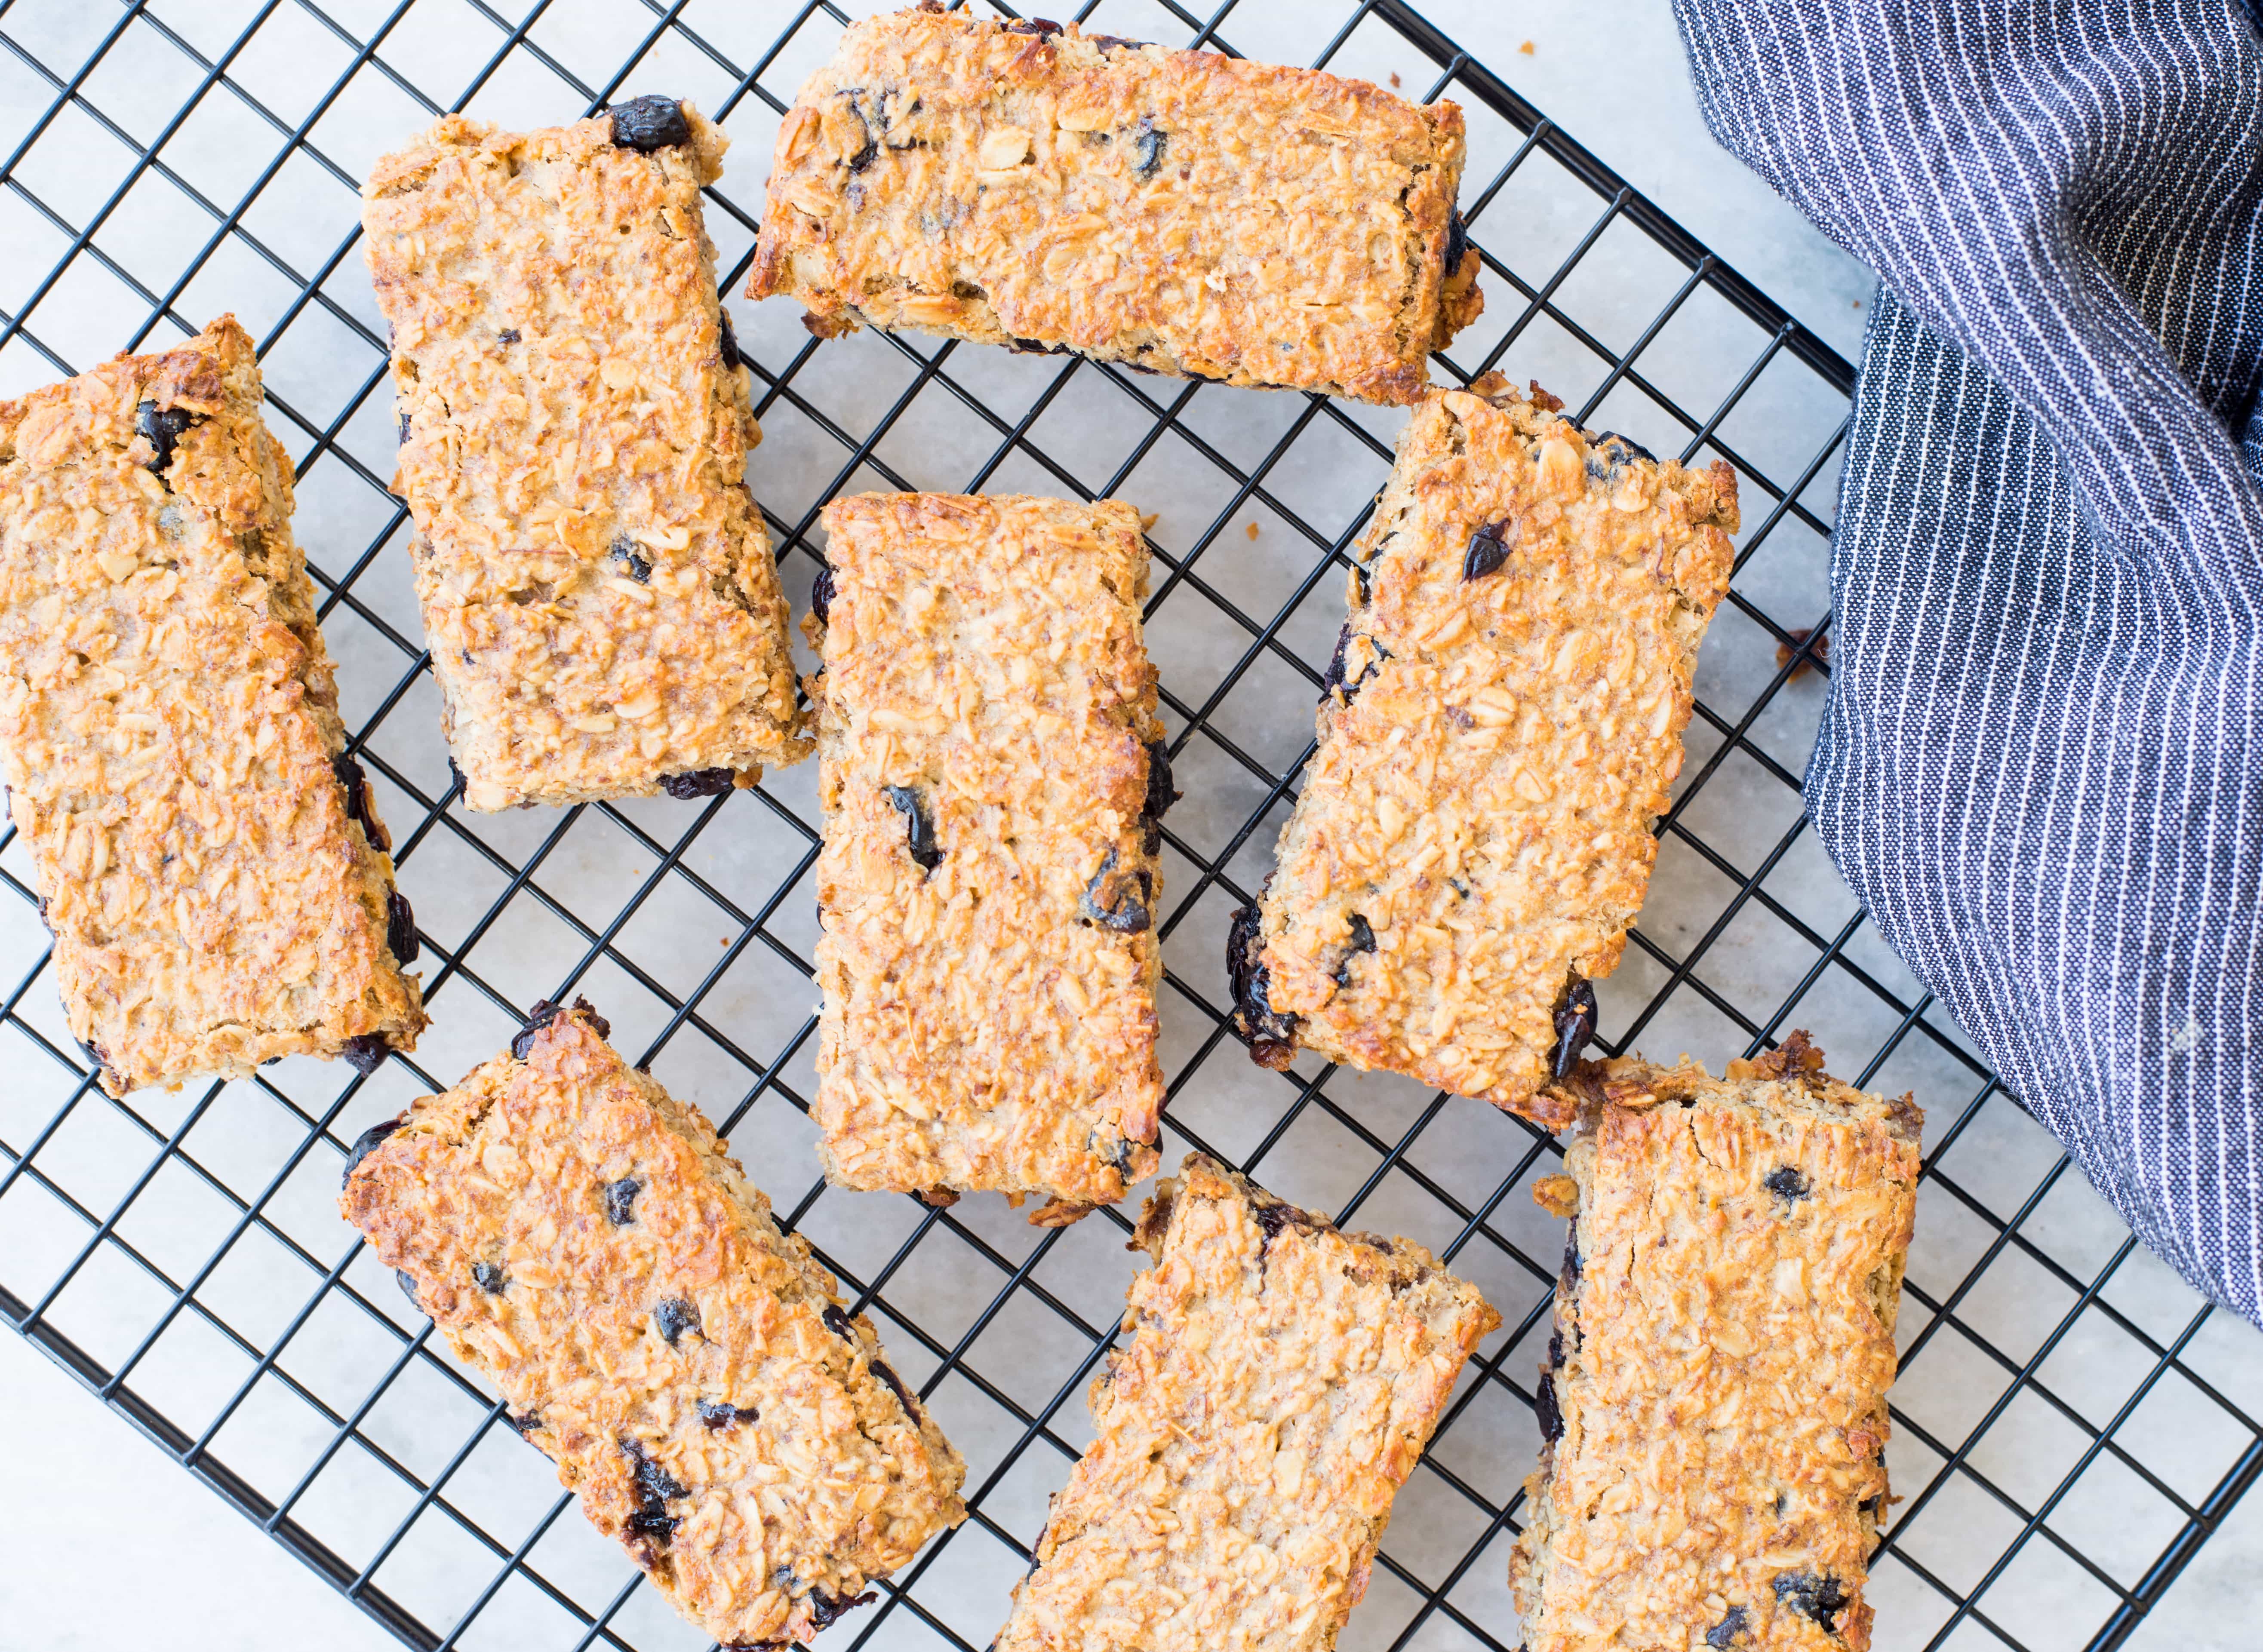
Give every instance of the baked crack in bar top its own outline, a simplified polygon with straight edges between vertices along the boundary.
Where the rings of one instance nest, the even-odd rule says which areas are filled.
[[[1239,1029],[1262,1064],[1284,1066],[1298,1043],[1356,1067],[1386,1069],[1557,1125],[1540,1086],[1573,1061],[1595,1023],[1592,981],[1616,968],[1657,855],[1652,827],[1681,765],[1697,646],[1728,581],[1738,514],[1733,472],[1657,462],[1625,438],[1577,429],[1536,386],[1529,398],[1491,374],[1473,390],[1437,394],[1413,415],[1349,578],[1350,617],[1327,672],[1312,756],[1261,905],[1239,914],[1229,945]]]
[[[870,323],[1035,350],[1069,351],[1161,373],[1406,404],[1419,400],[1428,382],[1428,355],[1480,314],[1479,263],[1454,208],[1465,150],[1462,112],[1450,102],[1419,107],[1364,82],[1082,32],[1041,21],[1003,23],[936,6],[866,19],[850,27],[781,123],[749,296],[799,299],[821,337]]]
[[[1920,1110],[1831,1081],[1803,1032],[1768,1057],[1730,1063],[1724,1080],[1691,1064],[1665,1069],[1632,1058],[1581,1064],[1561,1090],[1580,1119],[1561,1174],[1535,1188],[1543,1204],[1576,1217],[1556,1299],[1557,1327],[1539,1387],[1543,1451],[1511,1576],[1529,1652],[1862,1652],[1871,1642],[1866,1569],[1886,1498],[1887,1392],[1896,1372],[1895,1321],[1920,1169]]]
[[[847,1608],[870,1601],[865,1583],[907,1562],[929,1537],[963,1519],[963,1462],[916,1396],[886,1363],[869,1320],[850,1317],[805,1239],[779,1232],[764,1194],[749,1185],[706,1120],[611,1050],[607,1023],[580,999],[570,1010],[543,1003],[507,1052],[358,1140],[349,1158],[340,1207],[464,1360],[503,1394],[512,1426],[552,1459],[594,1526],[623,1545],[668,1601],[704,1634],[728,1646],[802,1643]]]
[[[292,533],[293,464],[260,418],[261,379],[250,337],[226,316],[163,353],[119,357],[91,372],[0,404],[0,775],[36,881],[68,1020],[112,1095],[207,1075],[235,1078],[282,1055],[343,1056],[367,1072],[392,1049],[411,1050],[425,1023],[418,982],[402,971],[418,951],[415,920],[394,885],[388,841],[346,739],[309,574]]]
[[[761,440],[728,319],[719,307],[698,191],[719,177],[727,137],[688,105],[649,97],[570,126],[511,134],[450,115],[413,146],[379,161],[364,191],[366,255],[379,301],[391,326],[400,443],[397,486],[416,521],[412,558],[448,735],[473,810],[645,795],[705,796],[805,755],[781,595],[762,516],[742,479],[747,453]]]
[[[1150,1199],[1132,1242],[1154,1261],[1132,1285],[1124,1325],[1130,1337],[1088,1391],[1096,1436],[1058,1497],[994,1652],[1326,1652],[1363,1593],[1396,1491],[1412,1471],[1450,1398],[1464,1360],[1501,1320],[1476,1291],[1412,1242],[1340,1231],[1197,1153]]]
[[[1126,504],[1015,497],[885,494],[836,499],[823,512],[829,561],[810,627],[823,667],[809,684],[819,721],[825,843],[818,862],[818,977],[823,995],[815,1105],[828,1176],[844,1187],[929,1194],[990,1190],[1049,1200],[1034,1220],[1056,1224],[1117,1199],[1152,1172],[1163,1085],[1156,1050],[1160,817],[1175,795],[1140,619],[1148,560],[1138,514]]]

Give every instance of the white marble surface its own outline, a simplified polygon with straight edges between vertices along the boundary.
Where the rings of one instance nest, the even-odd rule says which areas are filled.
[[[23,1343],[0,1337],[0,1652],[47,1652],[158,1634],[185,1652],[387,1646],[394,1642]],[[1845,354],[1857,351],[1871,278],[1710,142],[1696,114],[1664,0],[1583,10],[1505,0],[1432,0],[1433,18]],[[2250,1500],[2133,1643],[2151,1652],[2252,1650],[2253,1579],[2263,1573],[2263,1507]],[[1992,1212],[2007,1216],[2050,1170],[2056,1150],[2000,1100],[1976,1117],[1948,1162]],[[2038,1541],[1989,1597],[1989,1610],[2035,1648],[2078,1645],[2097,1591]],[[2151,1556],[2165,1504],[2099,1470],[2085,1477],[2053,1523],[2128,1582]],[[2122,1436],[2187,1497],[2222,1471],[2226,1433],[2173,1381],[2138,1410]],[[2093,1423],[2113,1415],[2146,1372],[2134,1343],[2093,1312],[2041,1367],[2053,1391]],[[1916,1359],[1898,1397],[1928,1429],[1960,1439],[2004,1381],[1953,1329]],[[2018,1357],[2031,1353],[2071,1299],[2017,1252],[1989,1268],[1960,1311]],[[2069,1428],[2022,1396],[1973,1451],[1974,1464],[2019,1497],[2046,1496],[2071,1458]],[[1700,797],[1691,821],[1751,865],[1797,812],[1780,787],[1738,757]],[[232,73],[289,112],[338,73],[336,53],[289,4]],[[1747,908],[1699,973],[1736,1002],[1774,1003],[1811,959]],[[1310,556],[1269,515],[1253,510],[1199,566],[1230,594],[1262,610]],[[1564,298],[1609,340],[1647,314],[1660,274],[1642,245],[1608,240]],[[1920,1563],[1969,1583],[2005,1542],[2000,1511],[1953,1482],[1912,1545]],[[900,358],[869,336],[831,348],[800,386],[851,429],[886,403],[906,376]],[[1279,1103],[1239,1060],[1210,1063],[1174,1109],[1233,1151],[1247,1151]],[[2057,1183],[2022,1231],[2084,1280],[2108,1261],[2122,1230],[2077,1178]],[[560,0],[532,38],[585,74],[602,74],[650,15],[629,0]],[[1732,887],[1679,842],[1668,844],[1643,927],[1672,952],[1695,943]],[[991,438],[924,399],[881,455],[922,484],[960,486]],[[1163,454],[1125,484],[1174,552],[1197,541],[1222,502],[1215,475]],[[766,503],[794,513],[838,466],[829,439],[781,407],[750,473]],[[1811,622],[1825,599],[1819,539],[1787,530],[1739,576],[1739,588],[1787,624]],[[493,886],[438,833],[403,869],[428,934],[454,941]],[[1342,1132],[1310,1115],[1263,1168],[1290,1196],[1333,1204],[1356,1186]],[[435,89],[492,49],[488,25],[428,4],[387,55]],[[1578,200],[1512,188],[1479,225],[1486,244],[1520,264],[1584,227]],[[1956,1288],[1992,1236],[1970,1212],[1929,1189],[1911,1277],[1938,1296]],[[1380,477],[1371,455],[1295,452],[1269,480],[1319,522],[1341,518]],[[545,1497],[542,1467],[508,1441],[452,1481],[452,1492],[521,1532]],[[1788,473],[1830,408],[1787,384],[1760,391],[1736,439]],[[323,1432],[261,1402],[225,1447],[255,1479],[287,1487]],[[487,976],[525,1002],[555,977],[564,931],[524,913],[479,951]],[[1204,687],[1240,637],[1181,603],[1159,615],[1149,634],[1169,684]],[[397,1411],[380,1407],[366,1431],[425,1469],[464,1437],[451,1396],[414,1386]],[[1265,756],[1291,755],[1309,721],[1309,690],[1296,679],[1257,683],[1220,716]],[[1081,373],[1041,431],[1081,476],[1107,475],[1115,408]],[[1189,421],[1238,459],[1262,451],[1299,400],[1204,390]],[[1724,616],[1707,644],[1701,691],[1732,708],[1768,679],[1773,646],[1749,621]],[[246,220],[296,256],[334,233],[341,205],[321,179],[286,180]],[[119,343],[115,292],[98,281],[63,289],[40,313],[41,333],[83,363]],[[1522,1138],[1483,1108],[1457,1107],[1442,1119],[1471,1162],[1431,1165],[1457,1191],[1487,1191]],[[323,1324],[292,1347],[305,1380],[350,1410],[372,1370],[353,1324]],[[2101,1295],[2153,1335],[2173,1336],[2193,1315],[2189,1294],[2140,1253]],[[2263,1341],[2218,1319],[2194,1343],[2191,1363],[2251,1410],[2263,1402]],[[302,487],[299,534],[326,567],[351,556],[367,509],[330,487],[335,462]],[[1733,328],[1701,308],[1644,364],[1673,387],[1716,383]],[[1247,0],[1225,32],[1249,54],[1305,60],[1319,44],[1299,0]],[[358,167],[413,125],[380,86],[317,130],[342,166]],[[1852,908],[1822,858],[1803,840],[1769,880],[1775,898],[1828,934]],[[310,1501],[307,1517],[347,1546],[397,1519],[398,1487],[368,1475]],[[289,295],[252,261],[224,257],[181,301],[196,314],[235,305],[256,328]],[[904,1220],[899,1206],[827,1197],[811,1218],[820,1242],[861,1266]],[[499,1014],[452,990],[423,1053],[431,1070],[452,1075],[499,1042]],[[740,1150],[773,1190],[807,1175],[807,1134],[797,1117],[758,1110],[737,1133]],[[1920,1647],[1941,1619],[1936,1596],[1891,1562],[1876,1582],[1881,1648]],[[1252,803],[1246,778],[1198,753],[1175,829],[1204,842]],[[937,1605],[978,1646],[994,1621],[999,1550],[970,1539],[965,1577],[942,1579]],[[148,1312],[116,1279],[112,1296],[64,1297],[57,1318],[104,1353],[132,1346]],[[1464,1510],[1420,1482],[1401,1503],[1392,1552],[1458,1555]],[[17,40],[69,43],[109,25],[108,0],[18,0],[0,23]],[[1828,976],[1801,1011],[1835,1049],[1876,1047],[1892,1022]],[[1530,1459],[1529,1419],[1504,1415],[1455,1445],[1487,1488],[1505,1493]],[[321,406],[324,378],[369,371],[350,348],[297,346],[297,332],[268,361],[278,390]],[[488,1576],[437,1539],[384,1576],[444,1608]],[[1953,1066],[1912,1042],[1877,1082],[1916,1088],[1941,1129],[1968,1094]],[[1094,1222],[1057,1283],[1105,1318],[1125,1266]],[[219,191],[249,183],[225,123],[192,123],[167,152]],[[1820,689],[1789,688],[1754,727],[1754,739],[1794,771],[1804,758]],[[734,839],[703,838],[704,871],[756,887],[767,846],[751,804],[733,801]],[[684,15],[728,45],[764,40],[792,8],[773,0],[708,0]],[[537,70],[499,75],[473,112],[531,122],[573,113]],[[145,1373],[189,1410],[234,1386],[228,1357],[193,1349]],[[728,985],[710,1000],[758,1031],[801,1014],[806,987],[770,980]],[[332,622],[351,710],[365,713],[391,675],[366,627]],[[551,865],[609,894],[633,858],[610,829],[578,833]],[[1330,1087],[1363,1122],[1390,1138],[1425,1100],[1389,1080],[1342,1079]],[[621,1578],[619,1557],[586,1548],[569,1514],[542,1562],[604,1600]],[[1724,1024],[1687,992],[1645,1034],[1651,1049],[1718,1054]],[[1032,393],[1050,366],[962,351],[951,371],[1000,406]],[[659,1067],[670,1085],[719,1112],[739,1087],[727,1067],[677,1040]],[[102,1162],[105,1137],[68,1135],[44,1158],[98,1207],[124,1189]],[[275,1324],[262,1284],[301,1301],[305,1279],[272,1258],[215,1282],[261,1327]],[[0,269],[0,303],[12,309],[47,263],[45,231],[0,196],[0,227],[33,253]],[[149,11],[208,47],[230,38],[243,0],[157,0]],[[194,1267],[212,1216],[184,1197],[137,1239]],[[1537,327],[1508,359],[1571,395],[1592,368]],[[412,696],[387,752],[418,777],[437,780],[430,704]],[[257,1166],[276,1153],[272,1126],[221,1107],[211,1152]],[[317,1187],[278,1201],[278,1219],[320,1255],[344,1253]],[[740,332],[760,359],[781,363],[800,340],[792,315],[739,301]],[[1454,1597],[1462,1609],[1509,1635],[1497,1547]],[[36,1059],[19,1090],[0,1084],[0,1138],[18,1141],[52,1098]],[[675,83],[712,105],[714,72],[669,45],[627,90]],[[54,1233],[23,1228],[0,1202],[0,1280],[51,1256]],[[1283,630],[1308,660],[1324,656],[1336,624],[1332,581]],[[1059,1351],[1009,1311],[993,1368],[1053,1368]],[[568,1646],[534,1613],[498,1612],[466,1644]],[[727,189],[754,198],[770,125],[743,113]],[[1028,1530],[1060,1466],[1049,1461],[993,1500],[999,1517]],[[934,1261],[899,1283],[941,1317],[963,1312],[965,1280]],[[1215,970],[1215,912],[1173,938],[1173,970],[1205,981]],[[1394,1631],[1393,1583],[1380,1579],[1344,1645],[1379,1652]],[[0,57],[0,148],[47,95]],[[604,964],[590,986],[631,1040],[659,1023]],[[191,88],[155,70],[89,87],[163,112]],[[1664,979],[1655,963],[1635,956],[1605,989],[1607,1027]],[[936,1401],[972,1457],[994,1449],[996,1425],[946,1387]],[[1436,1213],[1386,1188],[1363,1219],[1428,1237]],[[413,631],[403,581],[387,566],[357,588]],[[276,1081],[315,1107],[337,1093],[336,1075],[289,1063]],[[134,246],[119,225],[120,256],[163,286],[178,263],[167,245]],[[517,853],[552,824],[547,814],[482,825],[488,841]],[[1096,25],[1168,38],[1136,0],[1108,0]],[[51,376],[21,343],[0,351],[0,393]],[[0,903],[0,977],[35,939],[12,904]],[[398,1106],[406,1093],[381,1078],[342,1121],[348,1133]],[[1024,1243],[1004,1212],[972,1201],[961,1211],[1003,1250]],[[107,186],[63,157],[40,175],[69,200]],[[1497,1219],[1517,1239],[1544,1249],[1545,1226],[1513,1196]],[[640,1646],[679,1645],[647,1598],[630,1613]],[[1939,1461],[1898,1439],[1896,1483],[1921,1486]],[[356,259],[329,286],[357,314],[372,314]],[[1848,950],[1898,991],[1908,980],[1867,935]],[[1601,419],[1652,440],[1645,411],[1617,398]],[[1484,1279],[1511,1313],[1533,1299],[1527,1279]],[[992,485],[1045,487],[1045,476],[1016,458]],[[1182,1060],[1195,1034],[1168,1004],[1165,1036]],[[351,27],[380,12],[373,0],[336,0]],[[163,63],[170,47],[143,54],[139,25],[119,61]],[[934,1646],[896,1617],[883,1644]],[[43,985],[24,1011],[44,1028],[57,1023]],[[146,1142],[109,1136],[129,1167],[147,1160]],[[1433,1620],[1418,1647],[1467,1645]],[[680,814],[630,812],[663,838]],[[185,1099],[143,1100],[163,1128]],[[1254,883],[1266,833],[1233,866]],[[1495,132],[1472,141],[1479,164],[1503,153]],[[787,581],[801,603],[810,565],[795,558]],[[149,213],[200,238],[206,220]],[[670,908],[677,927],[710,921],[695,905]],[[1397,420],[1360,412],[1361,425],[1387,435]],[[1074,1439],[1083,1421],[1074,1401],[1059,1423]],[[1492,328],[1515,311],[1496,285]],[[1827,515],[1828,476],[1808,497]],[[806,772],[779,790],[804,801]]]

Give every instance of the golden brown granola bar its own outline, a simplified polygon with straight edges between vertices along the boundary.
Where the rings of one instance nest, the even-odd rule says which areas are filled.
[[[1154,1263],[1132,1283],[1124,1327],[1131,1335],[1088,1392],[1097,1436],[1058,1497],[994,1652],[1176,1652],[1215,1648],[1326,1652],[1363,1593],[1395,1494],[1418,1461],[1469,1354],[1501,1321],[1477,1292],[1410,1241],[1338,1231],[1324,1219],[1286,1204],[1197,1152],[1149,1200],[1133,1241]]]
[[[402,971],[418,950],[413,916],[394,888],[388,842],[347,744],[305,559],[292,536],[293,464],[261,421],[261,379],[250,337],[225,315],[197,336],[157,354],[119,357],[90,372],[0,405],[0,776],[33,863],[70,1030],[91,1053],[111,1094],[209,1075],[238,1077],[281,1055],[344,1056],[366,1072],[392,1048],[411,1050],[425,1022],[417,981]]]
[[[727,1645],[802,1643],[842,1612],[871,1599],[864,1583],[907,1563],[929,1537],[963,1519],[963,1461],[916,1397],[884,1361],[870,1320],[850,1317],[805,1239],[784,1233],[705,1119],[611,1050],[604,1021],[579,999],[570,1010],[543,1003],[507,1052],[358,1140],[349,1158],[340,1207],[465,1361],[501,1390],[518,1432],[548,1455],[596,1527],[623,1544],[665,1598],[705,1634]]]
[[[1148,559],[1137,513],[1121,502],[878,494],[836,500],[824,510],[829,559],[810,630],[824,664],[809,686],[819,719],[825,845],[817,867],[822,935],[815,956],[823,997],[816,1110],[828,1175],[842,1186],[946,1194],[980,1189],[1047,1197],[1039,1222],[1070,1221],[1150,1174],[1163,1085],[1155,1050],[1159,819],[1175,795],[1140,618]]]
[[[1491,375],[1472,390],[1435,395],[1411,420],[1350,579],[1350,612],[1318,716],[1319,741],[1262,905],[1238,914],[1229,944],[1238,1029],[1262,1064],[1284,1066],[1298,1043],[1356,1067],[1388,1069],[1556,1124],[1540,1086],[1567,1067],[1594,1026],[1592,981],[1616,968],[1657,855],[1652,830],[1681,763],[1695,651],[1728,580],[1738,517],[1734,473],[1657,462],[1623,437],[1580,430],[1536,386],[1530,398]]]
[[[749,297],[791,296],[808,306],[811,330],[828,336],[866,322],[1031,350],[1066,350],[1157,372],[1404,404],[1419,400],[1428,382],[1427,356],[1480,314],[1478,257],[1454,209],[1465,148],[1461,110],[1449,101],[1421,108],[1364,82],[1082,32],[1041,21],[1003,23],[932,5],[854,24],[781,124]]]
[[[1884,1458],[1899,1289],[1914,1217],[1922,1115],[1910,1100],[1889,1100],[1829,1080],[1804,1034],[1793,1033],[1781,1050],[1713,1078],[1695,1064],[1658,1068],[1634,1057],[1581,1064],[1559,1091],[1580,1121],[1560,1175],[1535,1189],[1548,1207],[1576,1217],[1556,1299],[1557,1329],[1539,1384],[1544,1454],[1510,1569],[1529,1652],[1863,1652],[1871,1640],[1866,1567],[1888,1492]]]
[[[393,335],[393,375],[401,422],[397,484],[418,530],[411,551],[448,735],[472,809],[654,794],[707,796],[805,755],[780,592],[763,519],[743,480],[746,454],[761,440],[727,317],[719,308],[698,190],[719,177],[726,135],[688,106],[654,97],[568,127],[510,134],[450,115],[409,148],[380,160],[365,188],[365,256]]]

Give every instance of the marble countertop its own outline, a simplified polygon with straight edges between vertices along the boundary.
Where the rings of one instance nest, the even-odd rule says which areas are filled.
[[[0,1652],[69,1652],[160,1636],[175,1652],[292,1652],[310,1645],[336,1652],[373,1652],[397,1643],[19,1338],[0,1338]],[[1594,11],[1505,0],[1428,0],[1428,15],[1843,354],[1857,355],[1874,278],[1712,142],[1695,109],[1667,0],[1621,0],[1600,24]],[[2263,1500],[2249,1498],[2130,1645],[2157,1652],[2223,1652],[2256,1644],[2243,1581],[2263,1570]],[[86,0],[18,0],[0,25],[19,39],[80,29]],[[0,392],[41,377],[18,355],[0,359]],[[586,0],[583,11],[614,5],[644,15],[633,0]],[[149,6],[160,18],[185,11],[192,0]],[[761,165],[759,156],[741,153],[736,165]]]

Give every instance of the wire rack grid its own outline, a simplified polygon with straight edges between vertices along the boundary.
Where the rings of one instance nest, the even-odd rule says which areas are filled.
[[[991,1198],[949,1208],[825,1189],[809,1144],[811,886],[817,816],[807,765],[729,797],[469,816],[454,798],[408,583],[403,510],[391,496],[384,335],[358,259],[355,189],[371,159],[445,109],[517,124],[555,123],[645,90],[690,95],[735,135],[735,162],[708,199],[729,296],[744,280],[777,119],[848,18],[832,4],[540,0],[511,15],[485,0],[266,0],[0,4],[0,229],[21,255],[0,278],[0,389],[11,393],[236,310],[263,342],[271,422],[297,458],[299,511],[359,758],[372,776],[421,922],[432,1032],[373,1075],[294,1060],[244,1082],[109,1100],[61,1026],[23,846],[0,834],[0,878],[23,900],[0,918],[0,1314],[218,1493],[412,1647],[697,1647],[619,1554],[587,1531],[488,1388],[449,1360],[334,1212],[338,1157],[358,1131],[491,1053],[536,998],[589,993],[663,1081],[715,1116],[788,1221],[812,1238],[969,1459],[969,1518],[824,1640],[873,1648],[984,1646],[1088,1425],[1077,1399],[1114,1337],[1125,1280],[1120,1210],[1041,1233]],[[1871,930],[1805,832],[1797,783],[1827,675],[1827,542],[1852,369],[1402,0],[1225,0],[1202,16],[1171,0],[1099,0],[1076,15],[1091,28],[1365,75],[1471,112],[1464,208],[1486,262],[1489,314],[1437,360],[1442,381],[1501,367],[1663,453],[1735,465],[1747,506],[1732,589],[1700,661],[1699,703],[1649,905],[1622,970],[1601,985],[1604,1048],[1747,1054],[1804,1025],[1858,1084],[1916,1091],[1931,1115],[1890,1462],[1901,1502],[1872,1567],[1881,1647],[2114,1648],[2128,1639],[2263,1468],[2263,1396],[2252,1332],[2195,1299],[2135,1243]],[[866,333],[820,345],[777,304],[737,313],[768,439],[749,467],[799,609],[822,560],[815,514],[836,493],[877,486],[1124,496],[1156,513],[1148,626],[1184,800],[1166,827],[1168,1155],[1197,1145],[1343,1222],[1412,1234],[1483,1286],[1508,1323],[1480,1352],[1399,1510],[1347,1648],[1509,1648],[1520,1640],[1503,1574],[1537,1439],[1530,1405],[1561,1235],[1526,1196],[1558,1156],[1549,1136],[1477,1104],[1302,1059],[1285,1074],[1253,1068],[1225,1033],[1225,925],[1263,874],[1311,743],[1311,707],[1341,615],[1342,574],[1403,415]]]

